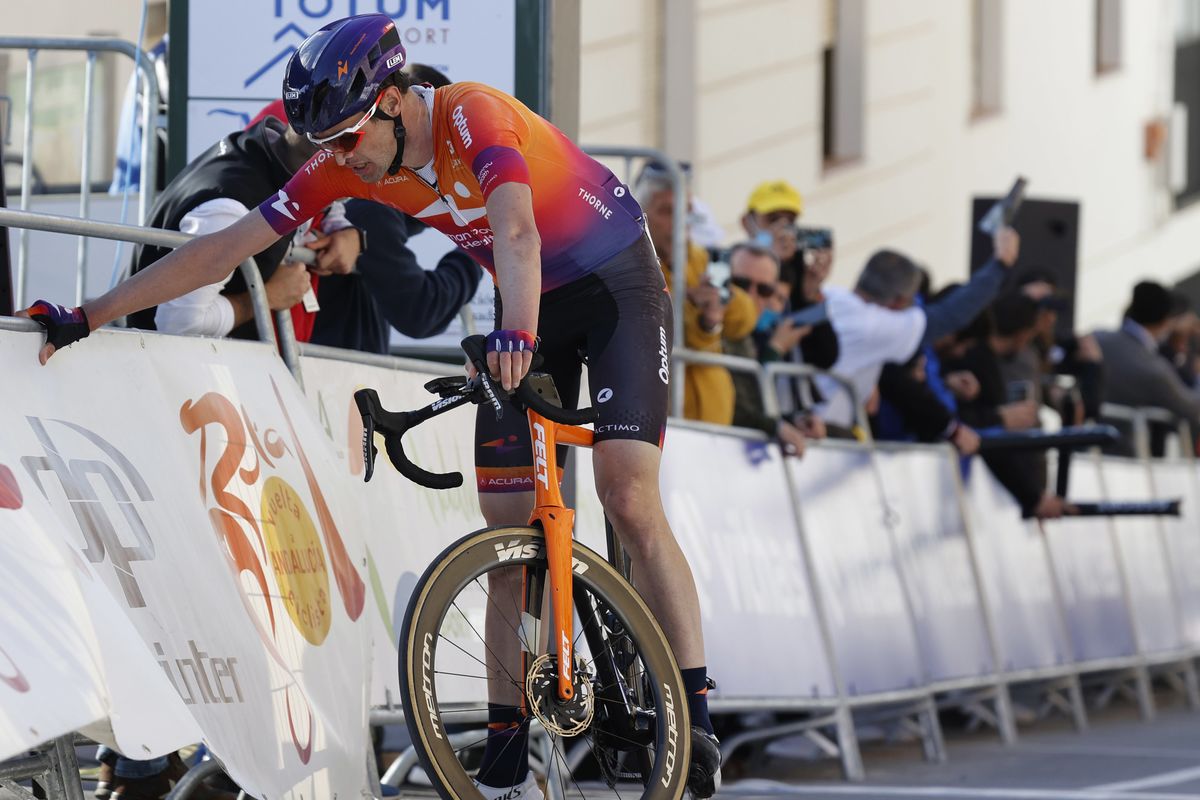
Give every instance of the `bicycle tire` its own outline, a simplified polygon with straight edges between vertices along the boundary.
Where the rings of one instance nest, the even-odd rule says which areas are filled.
[[[522,566],[544,571],[547,565],[540,546],[531,549],[525,546],[545,543],[541,529],[530,527],[499,527],[477,530],[447,547],[428,567],[415,586],[402,623],[399,646],[399,682],[406,723],[418,760],[439,795],[448,800],[465,800],[483,797],[458,759],[436,707],[436,679],[430,679],[431,664],[435,663],[440,627],[459,593],[469,584],[497,567]],[[679,800],[685,793],[691,754],[690,724],[682,681],[675,658],[663,632],[637,592],[601,555],[575,541],[572,554],[585,569],[576,568],[574,576],[576,590],[584,589],[618,615],[629,635],[636,640],[640,659],[654,679],[654,710],[667,724],[655,724],[653,767],[642,796],[646,800]],[[520,556],[497,559],[500,548],[512,553],[514,545],[520,545]],[[664,699],[671,699],[669,713],[663,713]]]

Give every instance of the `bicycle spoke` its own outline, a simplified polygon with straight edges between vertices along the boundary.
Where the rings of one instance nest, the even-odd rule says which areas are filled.
[[[487,651],[503,670],[510,681],[511,681],[520,688],[521,684],[510,672],[487,642],[485,638],[479,634],[475,627],[458,606],[457,600],[453,600],[451,605],[463,618],[467,625],[482,643]],[[488,665],[484,664],[486,670]]]
[[[453,640],[439,633],[439,638],[445,641],[473,660],[483,666],[487,671],[496,673],[496,678],[499,679],[499,675],[495,670],[491,670],[488,665],[473,654],[468,652]],[[509,681],[520,689],[523,688],[507,670],[504,670]]]
[[[530,646],[521,629],[509,623],[508,626],[530,653],[536,652],[535,648]],[[479,586],[490,604],[503,619],[504,615],[500,608],[493,599],[490,592],[481,585],[478,578],[474,578],[474,583]],[[514,610],[517,614],[518,620],[522,612],[517,608],[516,597],[512,596]]]

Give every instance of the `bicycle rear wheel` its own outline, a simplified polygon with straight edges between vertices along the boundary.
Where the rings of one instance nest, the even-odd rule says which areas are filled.
[[[473,779],[487,735],[488,705],[527,712],[524,724],[550,738],[549,760],[558,767],[556,780],[564,796],[679,800],[685,789],[691,745],[686,701],[678,667],[662,632],[637,593],[598,553],[574,543],[574,585],[575,699],[562,704],[557,700],[555,649],[545,645],[553,620],[543,593],[548,582],[544,537],[537,527],[509,527],[482,530],[466,536],[442,553],[419,580],[405,615],[400,639],[399,678],[407,725],[420,762],[443,798],[479,798]],[[600,777],[584,783],[573,777],[564,753],[570,749],[580,762],[593,757]]]

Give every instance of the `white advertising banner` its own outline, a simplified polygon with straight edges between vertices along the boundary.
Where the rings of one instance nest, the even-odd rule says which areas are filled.
[[[1143,654],[1168,653],[1178,651],[1186,645],[1173,587],[1174,576],[1170,572],[1161,518],[1144,516],[1134,517],[1113,517],[1112,523],[1128,583],[1136,629],[1136,641]],[[1146,463],[1129,459],[1112,457],[1103,459],[1101,468],[1107,501],[1123,501],[1152,498],[1154,491]]]
[[[925,681],[913,624],[907,609],[903,585],[893,554],[886,527],[884,503],[871,464],[869,450],[856,445],[831,442],[810,447],[802,459],[789,460],[788,467],[801,511],[803,531],[809,545],[836,652],[836,659],[849,695],[859,695],[920,687]]]
[[[973,458],[967,483],[969,521],[976,548],[982,586],[995,627],[1002,667],[1005,672],[1043,669],[1067,665],[1072,659],[1072,651],[1056,600],[1042,533],[1036,522],[1022,522],[1019,506],[991,474],[981,460]]]
[[[464,477],[463,487],[439,491],[420,487],[399,474],[388,459],[380,436],[374,474],[370,483],[363,483],[362,423],[352,393],[361,388],[375,388],[385,408],[395,411],[414,410],[436,399],[422,388],[425,381],[448,372],[399,372],[375,367],[306,357],[301,360],[310,403],[338,453],[338,466],[350,497],[367,508],[368,521],[366,557],[370,588],[368,616],[375,642],[371,702],[373,706],[399,705],[398,648],[400,628],[409,599],[419,576],[444,548],[485,524],[479,509],[473,469],[474,408],[458,409],[423,424],[405,436],[405,452],[412,461],[432,472],[461,472]]]
[[[957,460],[949,446],[929,447],[912,446],[901,449],[881,450],[877,455],[895,536],[912,602],[917,636],[928,681],[990,676],[996,671],[972,567],[956,476]]]
[[[1042,522],[1058,579],[1066,625],[1072,640],[1075,661],[1087,661],[1130,656],[1137,652],[1124,592],[1110,520],[1100,517],[1084,517]],[[1103,498],[1103,488],[1097,459],[1079,456],[1072,459],[1067,497],[1082,500]]]
[[[1185,643],[1192,647],[1200,646],[1200,570],[1195,568],[1200,562],[1200,503],[1200,471],[1194,463],[1183,461],[1158,461],[1152,467],[1155,498],[1161,500],[1181,500],[1181,517],[1165,517],[1161,519],[1170,569],[1176,594]]]
[[[692,568],[699,596],[705,639],[708,672],[718,684],[713,700],[732,702],[756,699],[828,699],[836,696],[806,574],[806,565],[793,513],[779,448],[757,441],[672,424],[666,434],[660,480],[664,506],[673,531]],[[602,513],[595,498],[590,453],[578,452],[576,485],[580,514],[576,521],[580,540],[604,553],[605,541]]]
[[[0,374],[15,377],[0,384],[0,463],[8,466],[23,497],[45,496],[61,524],[46,533],[62,531],[105,589],[140,635],[140,647],[106,635],[97,636],[104,663],[145,662],[128,668],[135,677],[147,665],[173,687],[178,700],[164,704],[153,680],[113,709],[114,722],[127,716],[152,720],[182,705],[237,782],[257,797],[357,795],[366,789],[365,759],[370,640],[365,622],[364,515],[340,490],[332,454],[295,383],[269,348],[257,344],[105,332],[57,355],[44,369],[35,363],[39,334],[0,333]],[[117,730],[118,743],[134,757],[163,752],[183,743],[167,736],[134,748]],[[72,615],[59,621],[77,626],[89,623]]]

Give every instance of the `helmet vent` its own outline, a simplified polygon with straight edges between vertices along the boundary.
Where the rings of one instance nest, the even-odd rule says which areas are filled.
[[[357,100],[361,95],[363,89],[366,84],[366,76],[363,70],[358,69],[347,93],[347,98],[352,101]]]

